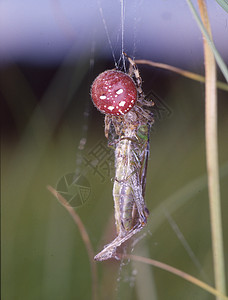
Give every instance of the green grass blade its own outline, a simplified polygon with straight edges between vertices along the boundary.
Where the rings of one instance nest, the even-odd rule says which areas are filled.
[[[195,19],[203,35],[207,41],[215,57],[217,63],[227,82],[228,82],[228,71],[227,67],[219,53],[216,48],[214,44],[214,43],[209,36],[207,31],[204,26],[201,20],[198,15],[198,14],[191,1],[192,0],[186,0]]]
[[[216,0],[219,5],[228,13],[228,1],[226,0]]]

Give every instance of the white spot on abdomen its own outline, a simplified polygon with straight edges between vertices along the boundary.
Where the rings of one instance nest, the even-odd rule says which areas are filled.
[[[116,95],[117,94],[119,95],[123,93],[123,89],[120,89],[116,91]]]
[[[108,108],[111,112],[114,108],[114,106],[109,106]]]
[[[119,106],[124,106],[126,102],[127,101],[121,101],[119,104]]]
[[[101,100],[105,100],[106,98],[106,96],[105,95],[101,95],[100,98]]]

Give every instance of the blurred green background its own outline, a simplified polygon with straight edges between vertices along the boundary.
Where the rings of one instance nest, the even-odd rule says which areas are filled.
[[[46,188],[47,184],[55,187],[62,176],[72,172],[85,176],[89,183],[90,193],[85,203],[76,209],[82,220],[90,237],[95,253],[101,250],[104,244],[112,240],[114,229],[111,173],[109,177],[103,170],[104,180],[89,167],[84,165],[83,160],[98,143],[105,143],[103,117],[92,105],[90,98],[90,86],[93,80],[100,72],[113,67],[113,62],[95,59],[95,66],[91,67],[89,57],[81,56],[75,64],[66,62],[55,68],[41,68],[15,64],[1,69],[1,91],[3,99],[2,114],[2,181],[1,185],[2,207],[2,300],[30,299],[92,299],[91,273],[88,255],[77,227],[68,213]],[[146,200],[150,213],[148,225],[138,236],[143,238],[135,245],[133,253],[161,261],[180,269],[208,283],[213,286],[213,275],[209,211],[206,174],[204,124],[204,85],[164,71],[155,70],[149,67],[139,66],[146,94],[153,89],[171,110],[171,116],[164,115],[155,125],[151,133],[150,143],[151,151],[147,177]],[[98,299],[214,299],[214,297],[194,285],[164,271],[136,262],[112,261],[98,263]],[[221,188],[225,254],[228,249],[227,231],[228,165],[228,94],[218,90],[218,115],[219,159],[221,174]],[[228,265],[226,254],[226,270]]]

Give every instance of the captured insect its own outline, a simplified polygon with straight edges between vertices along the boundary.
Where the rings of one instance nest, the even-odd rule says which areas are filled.
[[[148,108],[153,106],[154,102],[146,100],[142,88],[142,81],[137,66],[132,59],[125,54],[129,62],[128,73],[116,70],[108,70],[100,74],[94,81],[91,88],[91,96],[94,104],[98,110],[105,114],[105,135],[109,142],[115,149],[115,175],[113,189],[113,195],[115,211],[115,221],[117,236],[112,242],[105,246],[103,250],[93,258],[99,262],[111,258],[118,258],[117,251],[118,247],[142,229],[146,224],[149,213],[144,200],[146,181],[146,175],[149,151],[149,137],[150,129],[154,121],[153,114]]]

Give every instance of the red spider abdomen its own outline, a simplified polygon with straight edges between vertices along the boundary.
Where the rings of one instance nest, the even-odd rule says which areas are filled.
[[[120,71],[114,70],[109,70],[100,74],[94,81],[91,88],[91,94],[93,102],[97,109],[106,114],[115,115],[126,114],[134,105],[137,99],[137,91],[136,86],[134,82],[131,77],[124,73]]]

